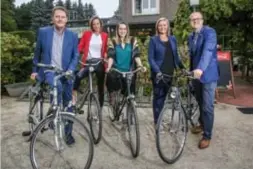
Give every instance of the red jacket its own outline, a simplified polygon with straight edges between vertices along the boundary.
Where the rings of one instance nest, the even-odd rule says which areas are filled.
[[[87,58],[88,54],[89,48],[91,37],[93,32],[91,31],[85,31],[83,34],[83,35],[78,46],[78,49],[80,53],[83,52],[82,61],[84,63],[86,63]],[[107,33],[103,32],[101,32],[102,45],[101,52],[101,56],[104,58],[108,57],[107,56],[107,47],[108,37]]]

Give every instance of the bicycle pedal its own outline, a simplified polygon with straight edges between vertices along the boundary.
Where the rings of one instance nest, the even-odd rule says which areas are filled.
[[[79,109],[78,114],[84,114],[84,110],[80,110]]]
[[[22,136],[30,136],[31,135],[31,131],[24,131],[23,133],[22,131]]]

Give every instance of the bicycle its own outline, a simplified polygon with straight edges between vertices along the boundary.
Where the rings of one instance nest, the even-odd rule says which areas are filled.
[[[47,156],[51,155],[47,151],[46,159],[39,167],[38,162],[43,158],[38,158],[46,153],[37,153],[36,145],[38,145],[37,149],[43,146],[47,146],[43,150],[49,146],[49,150],[56,150],[55,154],[52,155],[59,154],[62,158],[63,154],[64,146],[68,141],[68,135],[75,133],[71,130],[76,128],[78,129],[77,134],[84,138],[84,142],[88,142],[88,148],[79,150],[85,150],[85,153],[88,153],[88,157],[86,162],[83,157],[81,162],[84,162],[84,166],[80,167],[83,168],[88,169],[91,165],[93,158],[93,150],[94,152],[93,142],[90,134],[87,128],[80,120],[76,118],[74,113],[65,111],[63,108],[63,105],[58,103],[58,93],[57,84],[58,80],[64,77],[70,77],[71,75],[59,69],[54,66],[40,63],[36,65],[47,70],[45,72],[53,71],[56,75],[54,78],[53,84],[53,88],[50,90],[53,95],[53,100],[51,104],[46,118],[43,119],[37,126],[33,132],[31,136],[30,149],[30,160],[33,168],[37,169],[38,168],[44,168],[44,165],[49,165],[50,167],[54,164],[48,164],[48,161],[55,159]],[[46,134],[51,134],[51,130],[53,133],[54,141],[55,142],[51,143],[52,139],[49,141],[43,141],[39,136],[40,133]],[[67,165],[71,168],[73,168],[68,161]],[[84,144],[78,140],[77,140],[76,144],[79,143]],[[53,145],[57,145],[55,149]],[[68,156],[68,158],[72,158],[72,156]],[[79,162],[75,164],[81,165]],[[72,127],[72,129],[67,128]],[[55,166],[51,168],[56,168]],[[76,159],[73,160],[76,161]]]
[[[39,122],[43,120],[44,116],[43,110],[43,106],[45,98],[45,94],[43,93],[46,93],[48,89],[47,90],[47,86],[45,83],[37,81],[37,82],[33,84],[30,88],[28,92],[29,102],[28,121],[29,126],[29,130],[27,131],[22,132],[22,136],[30,136],[34,130],[35,128],[39,123]],[[29,138],[28,141],[30,141]]]
[[[192,126],[198,126],[199,108],[198,104],[193,95],[192,87],[190,83],[189,79],[193,79],[192,72],[184,72],[186,73],[176,76],[171,76],[164,74],[157,81],[163,80],[164,83],[167,84],[169,78],[170,80],[174,79],[174,84],[171,88],[166,97],[171,99],[171,103],[167,100],[159,116],[156,128],[156,146],[160,157],[165,163],[172,164],[178,160],[182,153],[184,148],[188,131],[188,120]],[[188,78],[188,82],[186,91],[187,93],[187,99],[183,99],[183,88],[179,88],[179,78],[184,77]],[[171,152],[171,156],[165,152],[169,145],[167,144],[173,143],[174,140],[176,143],[176,150],[169,149],[168,152]],[[167,138],[171,136],[171,140],[169,142],[168,140],[164,141],[164,148],[163,145],[163,140],[162,138],[164,134]],[[181,131],[182,138],[181,141],[177,134],[180,134]]]
[[[139,154],[140,148],[140,136],[138,120],[137,112],[136,107],[135,97],[130,91],[130,87],[133,75],[142,69],[143,68],[139,68],[133,71],[127,72],[122,72],[115,68],[111,68],[112,69],[109,71],[114,71],[122,75],[122,77],[126,79],[127,86],[127,90],[126,92],[127,96],[123,94],[122,98],[120,100],[120,90],[115,93],[113,105],[109,104],[109,116],[112,122],[117,121],[119,121],[121,114],[122,116],[124,106],[127,104],[126,108],[127,122],[127,126],[130,142],[130,147],[132,155],[135,159]]]
[[[75,106],[75,111],[80,114],[84,114],[84,111],[82,110],[86,101],[88,100],[87,120],[90,126],[91,133],[94,143],[97,144],[100,142],[102,135],[102,115],[101,108],[99,103],[98,98],[96,94],[93,90],[93,82],[92,77],[94,70],[95,72],[95,67],[105,60],[101,59],[96,59],[99,60],[95,63],[84,63],[80,61],[78,62],[81,64],[88,67],[89,76],[88,81],[89,84],[88,85],[83,92],[80,90],[78,90],[78,97],[77,102]],[[94,107],[92,109],[92,103],[94,103]],[[92,110],[97,110],[93,112]]]

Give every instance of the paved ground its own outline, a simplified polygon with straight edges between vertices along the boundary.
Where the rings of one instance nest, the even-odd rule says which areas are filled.
[[[209,148],[205,150],[200,150],[196,147],[201,136],[196,136],[189,133],[188,136],[186,145],[182,157],[175,164],[171,165],[165,164],[159,157],[156,150],[154,131],[152,121],[152,114],[151,109],[138,109],[141,133],[141,149],[140,156],[136,159],[132,159],[130,151],[126,146],[121,138],[120,130],[116,130],[109,121],[106,112],[104,114],[103,138],[99,145],[95,147],[95,153],[91,169],[130,169],[134,168],[139,169],[161,169],[165,168],[170,169],[253,169],[253,115],[245,115],[239,112],[235,107],[219,104],[215,108],[215,119],[213,139]],[[25,123],[28,103],[26,102],[16,102],[14,98],[4,97],[2,100],[1,109],[2,113],[1,128],[2,132],[1,137],[1,161],[3,169],[30,169],[31,167],[29,159],[29,144],[25,142],[21,135],[21,132],[26,129],[27,124]],[[73,157],[75,154],[73,151]]]

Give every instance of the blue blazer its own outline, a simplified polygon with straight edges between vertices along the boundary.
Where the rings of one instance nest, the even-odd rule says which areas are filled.
[[[48,27],[43,27],[39,29],[37,39],[34,55],[33,62],[33,64],[42,63],[47,64],[51,64],[52,51],[52,47],[53,37],[54,27],[50,26]],[[64,32],[64,37],[62,49],[62,67],[63,71],[71,70],[74,72],[76,69],[78,62],[79,57],[78,46],[78,38],[77,34],[74,33],[66,28]],[[35,72],[39,74],[40,78],[43,78],[44,72],[42,68],[38,68],[34,66],[33,67],[33,73],[36,73]]]
[[[188,42],[190,53],[191,66],[191,70],[197,69],[201,69],[203,72],[202,77],[201,75],[200,81],[203,83],[208,83],[216,81],[219,79],[218,69],[217,54],[217,37],[216,32],[213,28],[206,26],[204,26],[199,33],[196,45],[194,43],[194,37],[195,33],[194,32],[189,35]]]
[[[164,58],[165,51],[166,49],[164,45],[164,42],[162,42],[159,36],[152,36],[149,43],[148,55],[148,59],[151,69],[151,77],[152,75],[152,74],[160,72],[160,68],[163,62]],[[168,38],[170,42],[172,48],[174,59],[174,64],[175,68],[177,67],[184,68],[184,67],[178,54],[177,47],[177,42],[175,37],[173,36],[169,36]]]

